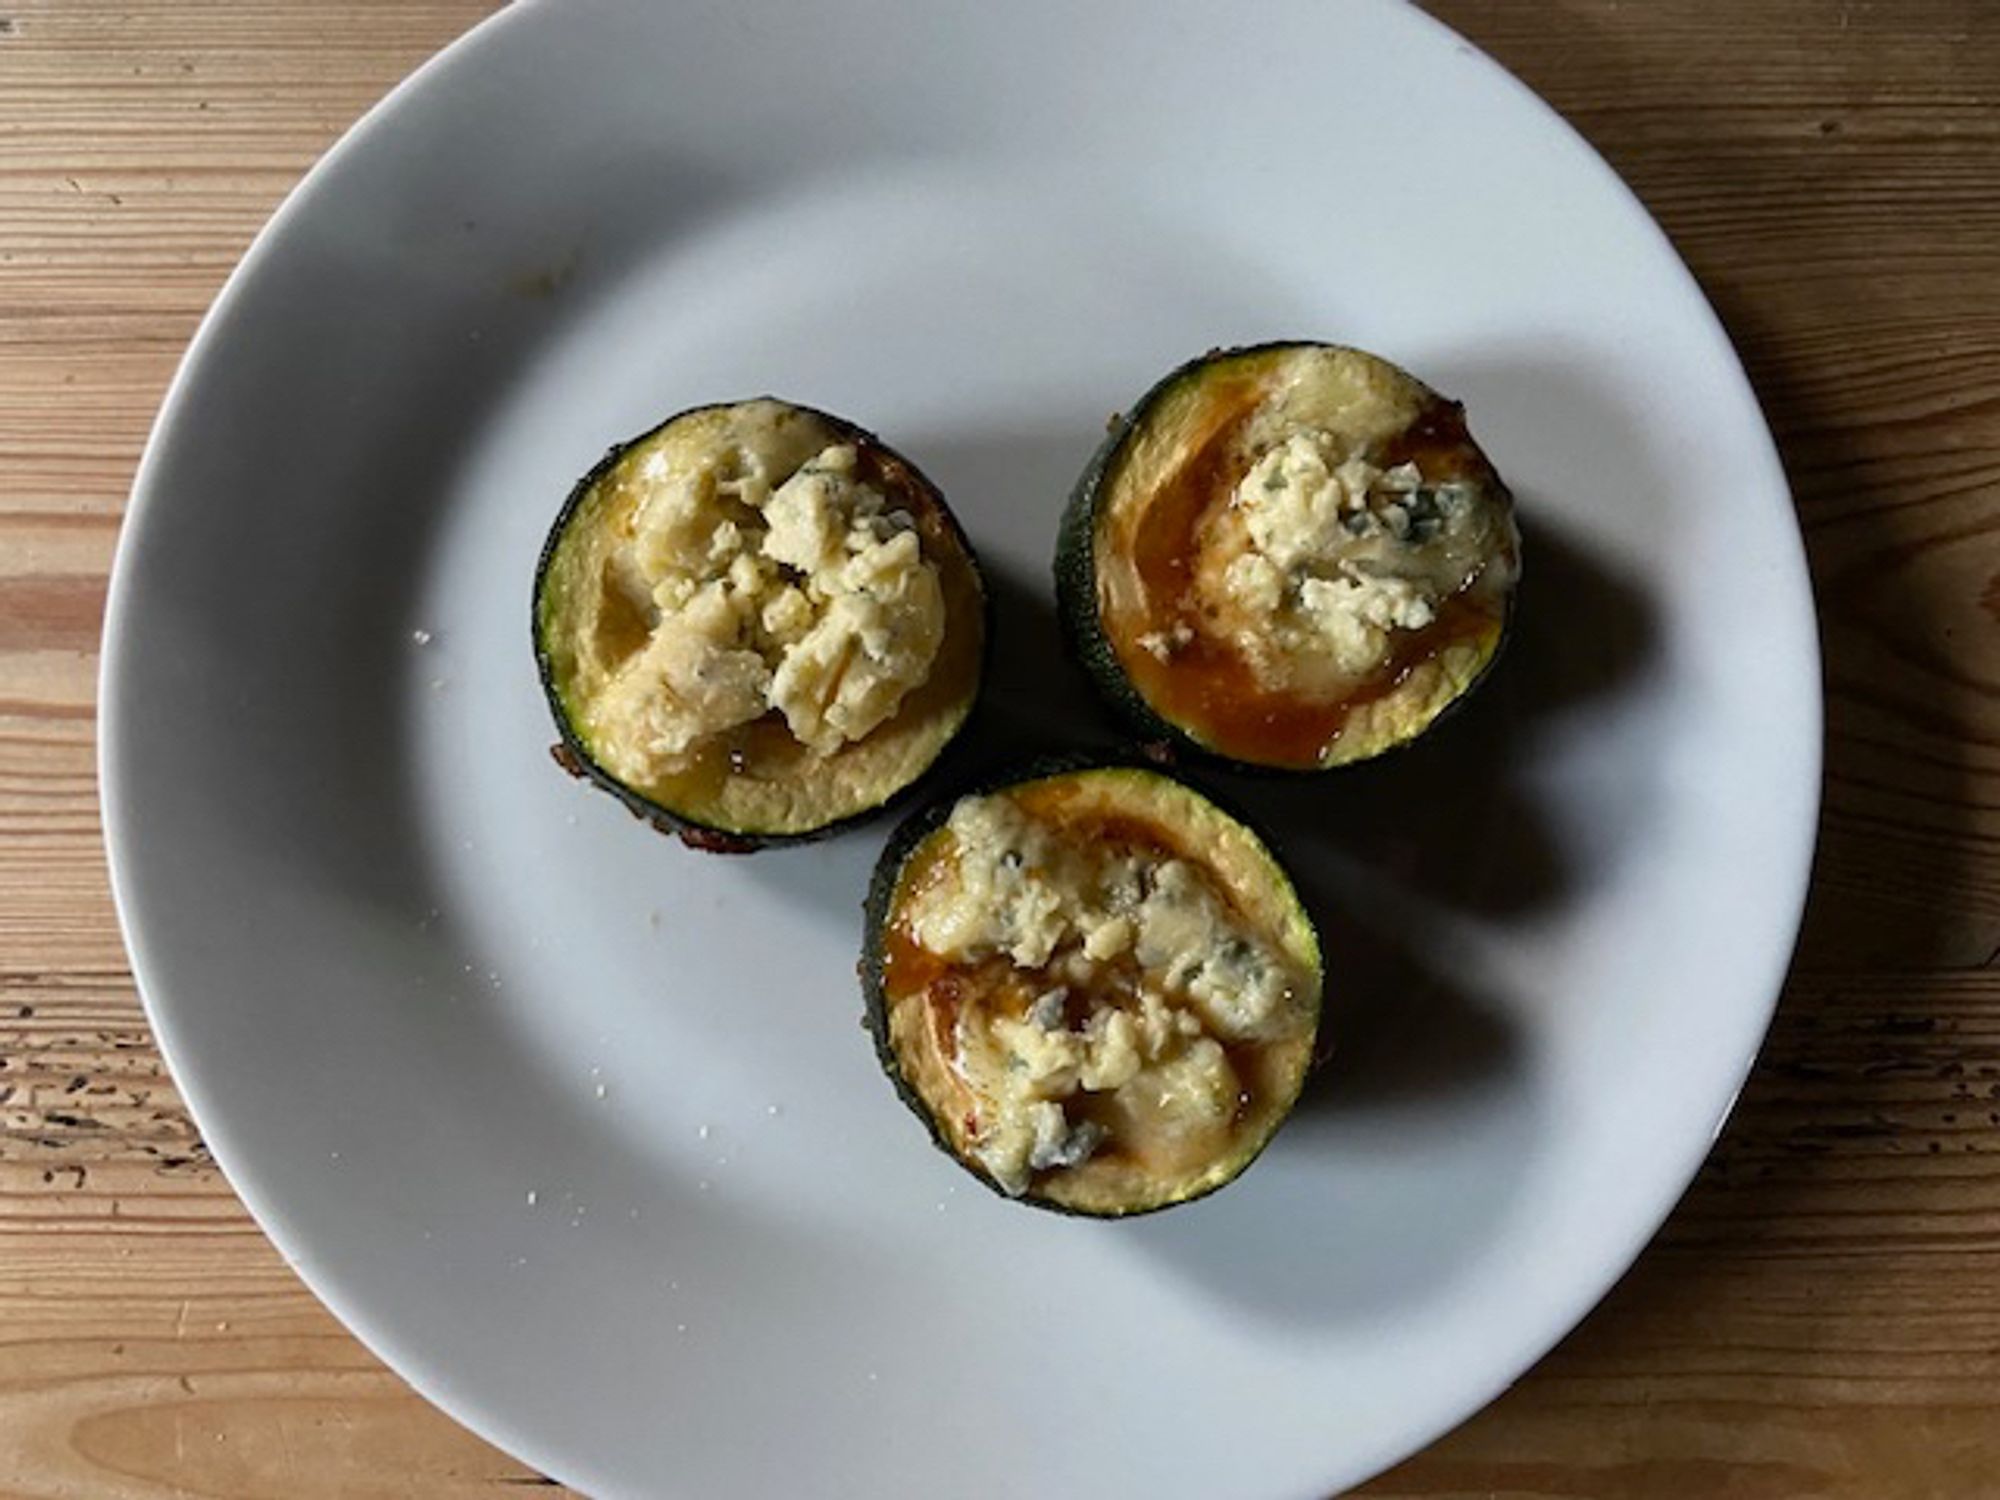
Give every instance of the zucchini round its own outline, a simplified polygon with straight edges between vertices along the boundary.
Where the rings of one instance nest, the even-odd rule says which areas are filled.
[[[549,533],[534,583],[534,643],[542,684],[559,733],[558,762],[620,798],[632,811],[695,846],[733,853],[817,836],[886,805],[934,764],[968,718],[981,685],[987,601],[975,556],[941,494],[916,468],[862,428],[824,413],[768,398],[688,410],[612,451],[575,486]]]
[[[1112,430],[1070,497],[1055,558],[1059,610],[1070,645],[1101,694],[1142,738],[1253,766],[1314,772],[1369,758],[1416,738],[1485,676],[1505,637],[1521,552],[1510,493],[1466,429],[1462,409],[1387,361],[1355,349],[1315,343],[1283,343],[1209,353],[1166,376]]]
[[[1293,1107],[1313,1059],[1323,977],[1318,935],[1291,882],[1259,837],[1200,793],[1156,769],[1101,765],[1036,774],[920,810],[891,838],[868,893],[862,968],[867,1020],[884,1070],[943,1150],[998,1192],[1045,1208],[1101,1218],[1133,1215],[1185,1203],[1232,1182],[1263,1149]]]

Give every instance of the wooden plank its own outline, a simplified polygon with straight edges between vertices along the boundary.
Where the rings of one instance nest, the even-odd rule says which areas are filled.
[[[1745,0],[1727,7],[1687,0],[1436,0],[1432,8],[1554,101],[1634,186],[1687,257],[1743,351],[1794,482],[1821,602],[1829,689],[1828,800],[1807,936],[1767,1054],[1711,1162],[1655,1245],[1600,1311],[1501,1402],[1365,1491],[1409,1498],[1963,1497],[1994,1492],[2000,1442],[2000,705],[2000,12],[1975,0]],[[124,496],[154,408],[203,309],[274,203],[363,107],[488,7],[470,0],[218,0],[135,8],[78,0],[0,5],[0,1496],[499,1496],[539,1483],[411,1395],[317,1307],[242,1213],[189,1124],[137,1010],[105,885],[93,777],[96,618]]]

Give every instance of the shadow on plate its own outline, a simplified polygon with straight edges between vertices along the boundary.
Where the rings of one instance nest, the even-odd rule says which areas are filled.
[[[1133,1240],[1212,1292],[1276,1320],[1373,1318],[1436,1292],[1490,1240],[1511,1206],[1541,1125],[1516,1019],[1482,995],[1476,977],[1446,973],[1431,959],[1420,915],[1426,904],[1504,924],[1559,908],[1577,880],[1536,786],[1522,774],[1540,724],[1579,705],[1612,699],[1646,669],[1654,628],[1643,594],[1585,546],[1544,520],[1532,493],[1525,495],[1528,571],[1510,651],[1462,713],[1405,753],[1333,777],[1273,780],[1197,765],[1187,771],[1277,833],[1327,939],[1334,1000],[1328,1021],[1333,1053],[1267,1161],[1217,1199],[1128,1227]],[[327,598],[346,614],[334,626],[358,648],[320,710],[341,787],[320,804],[285,799],[285,815],[319,824],[299,836],[348,851],[347,878],[391,910],[407,912],[433,885],[423,859],[385,833],[414,798],[403,753],[385,754],[381,723],[396,721],[395,673],[405,669],[404,642],[379,622],[405,618],[418,578],[396,561],[423,559],[438,515],[423,499],[448,487],[455,451],[440,435],[479,421],[543,334],[548,309],[620,274],[621,245],[602,245],[548,298],[514,298],[469,379],[455,350],[436,355],[443,402],[367,462],[374,480],[348,524],[376,541],[386,566],[362,589]],[[1046,570],[983,550],[997,630],[985,701],[950,763],[918,792],[928,797],[1041,752],[1117,748],[1122,738],[1062,651]],[[1004,434],[909,441],[908,450],[955,499],[979,546],[979,516],[1032,508],[1052,540],[1059,507],[1097,439],[1093,419]],[[879,845],[881,822],[823,846],[755,855],[750,868],[785,900],[831,902],[858,914],[851,841]],[[1592,439],[1619,448],[1619,428],[1584,401]],[[1359,883],[1392,888],[1414,901],[1343,900]],[[1661,488],[1634,459],[1635,503],[1656,503]],[[649,248],[644,234],[621,248],[628,266]],[[1558,381],[1545,389],[1551,404],[1580,400]],[[382,815],[355,820],[357,803]]]
[[[1029,512],[1052,541],[1063,501],[1104,431],[1089,419],[974,436],[910,439],[886,430],[883,436],[919,466],[945,493],[971,538],[990,597],[992,636],[982,694],[973,716],[937,765],[879,818],[858,825],[823,843],[759,854],[747,860],[751,873],[782,900],[852,914],[858,950],[863,889],[855,881],[836,879],[854,846],[866,846],[871,864],[895,823],[934,798],[949,796],[1035,757],[1061,751],[1092,750],[1112,756],[1124,748],[1115,725],[1063,652],[1053,610],[1050,560],[1038,559],[1031,570],[981,541],[980,518]]]
[[[767,1241],[720,1202],[698,1219],[640,1212],[698,1191],[611,1129],[587,1079],[560,1078],[517,1030],[496,1021],[474,931],[445,910],[416,777],[413,618],[470,438],[501,405],[558,325],[618,288],[731,190],[662,158],[611,164],[590,141],[585,171],[535,169],[491,152],[493,172],[575,187],[528,203],[495,182],[453,183],[422,204],[395,198],[359,151],[312,191],[336,200],[310,240],[278,233],[218,311],[211,350],[229,348],[227,371],[198,361],[152,460],[160,499],[183,507],[171,526],[140,519],[132,607],[149,628],[133,645],[120,710],[162,762],[188,765],[180,797],[140,809],[152,829],[132,867],[149,904],[186,913],[196,964],[234,964],[242,982],[176,997],[174,1022],[188,1046],[184,1084],[226,1076],[239,1103],[211,1118],[259,1121],[259,1135],[233,1144],[294,1247],[309,1246],[321,1285],[366,1289],[367,1331],[410,1350],[537,1339],[530,1323],[435,1327],[467,1278],[490,1280],[512,1319],[531,1319],[550,1299],[512,1299],[509,1284],[547,1276],[587,1279],[629,1261],[730,1260],[779,1289],[807,1286],[821,1247],[807,1237]],[[406,1109],[373,1113],[356,1106],[355,1080],[386,1065],[426,1078]],[[239,857],[197,872],[159,865],[203,829],[228,828]],[[621,1315],[603,1329],[604,1357],[648,1369],[670,1355],[637,1344],[646,1324]],[[547,1412],[581,1401],[557,1365],[516,1373]],[[590,212],[613,169],[632,183],[627,213],[608,223]],[[396,1005],[336,988],[355,971],[377,974]],[[529,667],[529,579],[518,579],[520,670]],[[193,501],[234,493],[228,536]],[[334,489],[326,504],[286,504],[291,481]],[[499,1245],[532,1252],[505,1262]]]
[[[1544,1126],[1519,1015],[1441,957],[1427,921],[1469,918],[1490,928],[1547,919],[1590,877],[1566,845],[1553,787],[1532,775],[1541,738],[1574,712],[1611,713],[1653,670],[1659,634],[1654,607],[1640,583],[1554,518],[1567,508],[1527,490],[1520,495],[1527,567],[1507,652],[1463,708],[1415,745],[1376,762],[1319,778],[1245,774],[1198,762],[1180,771],[1240,808],[1278,844],[1321,928],[1329,959],[1328,1058],[1314,1073],[1295,1119],[1256,1168],[1216,1198],[1119,1229],[1194,1282],[1264,1318],[1334,1322],[1389,1316],[1435,1294],[1477,1257],[1508,1217]],[[994,602],[995,641],[983,701],[960,744],[917,795],[936,798],[1050,752],[1129,753],[1129,741],[1062,649],[1047,558],[1000,557],[987,547],[981,557]],[[1031,511],[1052,545],[1059,508],[1100,435],[1091,424],[1052,422],[1038,429],[910,442],[909,451],[954,499],[978,547],[980,517]],[[1519,407],[1514,426],[1547,407],[1549,442],[1591,445],[1588,472],[1615,504],[1665,512],[1672,495],[1640,432],[1576,379],[1555,368],[1460,373]],[[757,860],[758,874],[797,899],[826,899],[828,888],[800,850]],[[1652,767],[1621,768],[1632,801],[1644,802]]]
[[[1374,878],[1449,908],[1503,920],[1561,904],[1575,880],[1556,831],[1556,822],[1525,776],[1543,723],[1573,705],[1610,695],[1643,669],[1653,641],[1649,611],[1636,588],[1574,541],[1534,517],[1528,496],[1523,528],[1527,566],[1508,643],[1490,675],[1462,704],[1415,743],[1370,762],[1318,777],[1268,776],[1222,769],[1211,774],[1293,857],[1308,858],[1319,848],[1357,863]]]
[[[242,760],[270,771],[232,784],[232,816],[283,830],[269,845],[294,875],[340,884],[342,896],[398,913],[429,904],[434,875],[410,833],[424,826],[415,804],[411,676],[423,669],[409,636],[458,470],[477,432],[559,327],[664,252],[682,230],[716,214],[731,185],[657,156],[618,169],[634,184],[629,213],[609,222],[590,210],[609,164],[596,158],[536,179],[575,185],[576,201],[511,204],[493,184],[466,183],[464,203],[361,205],[343,219],[363,229],[274,246],[275,262],[245,287],[230,315],[281,326],[286,347],[356,348],[375,344],[394,381],[278,355],[273,378],[236,397],[231,419],[199,457],[201,487],[270,487],[272,475],[319,466],[339,474],[344,504],[312,507],[309,533],[291,509],[273,503],[258,524],[284,536],[239,538],[260,569],[239,581],[229,608],[198,600],[218,679],[243,686],[228,715],[236,732],[270,747]],[[245,652],[240,619],[292,621],[298,640],[288,648],[316,680],[315,691],[262,691],[252,668],[234,675],[228,663],[269,649],[255,643]],[[520,578],[520,662],[529,667],[529,579]],[[261,454],[241,444],[239,434],[283,434],[287,451]],[[215,568],[201,561],[153,571],[201,583]],[[368,196],[371,178],[350,166],[340,190]],[[381,310],[433,307],[420,327]],[[422,404],[393,409],[392,393],[424,390]],[[562,497],[545,496],[550,517]],[[596,455],[578,454],[578,472]]]
[[[1554,518],[1582,507],[1522,488],[1525,572],[1506,654],[1459,712],[1410,748],[1323,778],[1269,777],[1195,765],[1191,778],[1213,783],[1275,839],[1321,929],[1328,960],[1327,1058],[1309,1081],[1295,1118],[1246,1178],[1210,1201],[1133,1225],[1134,1239],[1214,1295],[1281,1323],[1387,1318],[1441,1292],[1495,1240],[1511,1212],[1547,1121],[1528,1060],[1525,1009],[1501,1003],[1481,976],[1453,965],[1432,924],[1470,919],[1488,934],[1557,916],[1605,860],[1639,856],[1642,823],[1616,825],[1617,847],[1579,855],[1570,845],[1558,787],[1535,774],[1538,749],[1570,714],[1613,716],[1641,694],[1658,661],[1658,611],[1642,584]],[[1672,488],[1643,431],[1577,378],[1554,366],[1507,371],[1484,368],[1437,381],[1466,400],[1479,431],[1479,390],[1504,390],[1516,431],[1536,412],[1550,443],[1588,445],[1586,470],[1606,486],[1607,503],[1667,512]],[[1643,755],[1617,768],[1620,800],[1646,803],[1656,771]]]
[[[228,905],[245,933],[305,932],[272,996],[188,1004],[188,1024],[230,1041],[273,1023],[238,1024],[217,1009],[228,1002],[285,1010],[300,1039],[294,1066],[239,1070],[236,1090],[288,1095],[268,1112],[304,1138],[338,1121],[338,1136],[302,1140],[289,1157],[330,1175],[325,1189],[290,1195],[284,1210],[300,1226],[348,1200],[337,1162],[370,1159],[363,1142],[387,1126],[352,1112],[343,1080],[373,1056],[424,1057],[433,1080],[418,1111],[432,1130],[406,1150],[378,1143],[376,1159],[401,1159],[402,1176],[379,1184],[380,1210],[402,1224],[427,1221],[430,1164],[495,1158],[501,1144],[465,1140],[462,1158],[445,1147],[491,1127],[499,1097],[519,1175],[492,1200],[516,1208],[528,1182],[554,1200],[566,1181],[604,1205],[668,1193],[664,1164],[601,1128],[587,1080],[567,1089],[523,1036],[495,1020],[475,932],[447,909],[412,754],[424,663],[410,636],[456,480],[473,440],[562,324],[604,299],[730,199],[732,186],[657,155],[615,166],[633,185],[627,213],[609,222],[594,212],[608,164],[597,142],[538,140],[533,150],[577,153],[576,171],[525,169],[496,153],[491,170],[560,185],[532,203],[491,180],[456,183],[422,204],[395,197],[359,155],[317,191],[335,195],[346,213],[320,213],[312,239],[278,237],[216,315],[232,367],[191,371],[189,401],[154,457],[165,499],[238,491],[270,502],[215,507],[241,529],[222,540],[208,523],[145,527],[135,609],[174,651],[150,651],[168,669],[128,674],[127,722],[161,724],[160,738],[229,726],[227,757],[170,745],[167,756],[202,766],[176,802],[147,813],[163,831],[148,849],[198,842],[172,833],[175,823],[229,827],[242,859],[190,881],[177,871],[138,875],[146,887]],[[338,966],[366,964],[409,1000],[396,1006],[305,1001],[321,982],[316,942],[340,947]],[[288,506],[273,480],[297,474],[338,487],[339,503]],[[593,1142],[588,1156],[540,1164],[529,1154],[553,1137]],[[519,670],[530,674],[529,578],[519,589]],[[361,1244],[332,1222],[299,1240],[323,1247]],[[300,357],[298,350],[349,351],[348,362]],[[352,350],[396,376],[373,381]]]

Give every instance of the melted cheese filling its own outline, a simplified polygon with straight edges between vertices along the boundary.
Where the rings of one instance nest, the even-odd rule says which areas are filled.
[[[946,825],[954,847],[939,876],[913,893],[903,920],[915,944],[950,963],[1001,970],[953,1020],[951,1068],[976,1102],[970,1152],[1008,1193],[1025,1192],[1035,1173],[1077,1166],[1098,1151],[1120,1126],[1144,1129],[1151,1154],[1199,1159],[1225,1147],[1247,1094],[1228,1049],[1297,1037],[1308,1023],[1302,976],[1222,897],[1202,868],[1159,849],[1096,839],[1067,839],[1003,794],[961,799]]]
[[[1363,678],[1390,659],[1397,634],[1432,625],[1444,600],[1469,586],[1485,567],[1502,567],[1494,509],[1471,483],[1426,484],[1414,463],[1380,469],[1322,432],[1297,432],[1263,450],[1229,498],[1201,525],[1193,574],[1196,593],[1215,623],[1249,663],[1261,686],[1273,690],[1325,690]],[[1140,643],[1164,659],[1175,643]]]
[[[630,534],[610,557],[606,579],[648,624],[646,643],[626,657],[587,709],[588,729],[608,769],[624,780],[645,785],[682,769],[713,738],[777,710],[801,745],[829,755],[890,719],[908,693],[924,681],[944,639],[945,607],[937,566],[924,556],[913,519],[856,476],[857,450],[844,442],[825,445],[799,462],[797,433],[781,429],[783,407],[769,412],[748,407],[730,442],[691,461],[654,450],[641,461]]]

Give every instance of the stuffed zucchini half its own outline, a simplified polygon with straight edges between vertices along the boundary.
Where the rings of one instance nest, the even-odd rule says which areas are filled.
[[[999,1192],[1048,1208],[1101,1218],[1139,1214],[1189,1201],[1231,1182],[1261,1152],[1294,1105],[1313,1057],[1323,976],[1317,934],[1289,879],[1256,834],[1197,792],[1159,771],[1124,766],[1057,770],[927,808],[899,829],[878,867],[867,904],[862,969],[869,1025],[885,1070],[946,1152]]]
[[[1262,767],[1315,771],[1367,759],[1415,738],[1480,680],[1498,653],[1508,621],[1521,551],[1508,489],[1467,432],[1462,409],[1385,360],[1351,348],[1289,342],[1208,354],[1164,378],[1115,427],[1070,497],[1055,563],[1059,607],[1071,645],[1101,693],[1143,737]]]
[[[735,852],[813,836],[889,803],[934,762],[966,721],[980,686],[986,628],[984,587],[968,543],[937,489],[913,466],[854,424],[804,407],[763,399],[691,410],[611,452],[569,495],[544,548],[534,590],[534,638],[543,686],[561,738],[556,758],[694,846]]]

